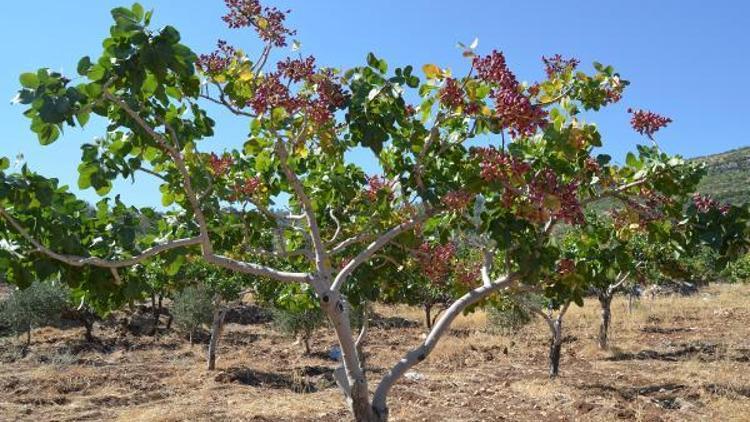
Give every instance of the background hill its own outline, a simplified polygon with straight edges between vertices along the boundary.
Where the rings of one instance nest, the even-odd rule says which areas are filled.
[[[705,162],[707,166],[707,174],[699,185],[699,192],[710,195],[717,200],[734,204],[739,204],[750,202],[750,146],[721,153],[694,158],[693,160]]]

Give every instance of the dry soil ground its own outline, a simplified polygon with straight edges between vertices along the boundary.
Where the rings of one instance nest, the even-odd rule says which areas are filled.
[[[419,379],[404,379],[394,388],[390,402],[393,421],[610,420],[750,420],[750,286],[723,286],[708,287],[693,297],[644,299],[630,315],[623,300],[613,303],[612,349],[602,353],[595,346],[599,302],[592,300],[583,309],[573,308],[567,316],[560,379],[548,381],[546,367],[547,331],[540,320],[511,336],[496,335],[486,328],[486,316],[479,312],[460,319],[427,361],[418,366]],[[132,334],[113,321],[98,330],[99,343],[85,344],[81,328],[35,330],[30,354],[20,359],[10,339],[0,346],[0,420],[58,421],[109,420],[132,421],[213,421],[236,420],[263,421],[338,421],[350,418],[330,373],[335,365],[325,354],[335,341],[328,330],[321,330],[322,337],[314,341],[314,355],[301,357],[300,346],[272,331],[268,323],[234,318],[224,331],[217,371],[209,373],[204,368],[204,345],[189,346],[183,339],[169,332],[158,337]],[[378,307],[377,320],[368,340],[370,378],[375,380],[408,348],[418,343],[425,330],[417,323],[422,317],[417,309]]]

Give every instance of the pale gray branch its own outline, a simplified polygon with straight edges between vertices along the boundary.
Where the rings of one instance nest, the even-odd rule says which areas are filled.
[[[235,271],[258,276],[271,278],[278,281],[293,283],[306,283],[312,280],[311,276],[307,273],[289,272],[277,270],[273,268],[258,264],[240,261],[220,255],[212,254],[204,257],[208,262],[221,267]]]
[[[330,289],[336,291],[341,288],[343,284],[355,269],[367,261],[379,250],[400,234],[411,229],[425,219],[430,213],[425,213],[424,215],[413,218],[392,228],[378,238],[362,251],[353,259],[337,274]]]
[[[121,108],[169,154],[174,162],[183,179],[183,185],[187,198],[190,203],[199,227],[204,255],[209,255],[213,253],[213,248],[209,236],[207,223],[192,185],[190,176],[180,151],[169,145],[164,135],[158,132],[152,127],[135,111],[122,99],[105,90],[103,95]],[[176,137],[176,133],[171,130],[176,145],[179,145],[179,141]]]
[[[330,255],[334,255],[340,253],[348,247],[354,244],[369,240],[374,236],[369,233],[360,233],[359,235],[353,236],[342,241],[331,249],[329,252]]]
[[[427,358],[441,337],[445,334],[456,317],[461,314],[463,310],[487,297],[501,289],[509,287],[518,280],[518,274],[513,273],[499,278],[488,286],[484,285],[470,291],[453,303],[445,312],[430,332],[422,344],[408,352],[394,367],[387,372],[377,387],[373,399],[373,407],[380,412],[385,412],[388,392],[399,378],[413,366]]]
[[[288,164],[288,153],[284,144],[280,139],[276,143],[276,151],[283,170],[289,183],[292,187],[297,198],[300,202],[308,224],[311,239],[315,253],[315,259],[318,272],[322,275],[330,271],[326,264],[327,260],[327,254],[322,240],[312,204],[304,189],[303,185],[297,176],[291,169]],[[302,132],[305,131],[303,126]]]
[[[145,250],[137,256],[122,260],[109,260],[97,257],[85,257],[58,253],[45,246],[31,235],[18,221],[9,214],[4,209],[0,208],[0,216],[7,220],[14,229],[40,252],[56,260],[72,266],[80,267],[88,265],[104,268],[119,268],[131,266],[165,251],[177,248],[197,245],[201,244],[201,237],[195,237],[169,241],[163,244],[157,245]]]

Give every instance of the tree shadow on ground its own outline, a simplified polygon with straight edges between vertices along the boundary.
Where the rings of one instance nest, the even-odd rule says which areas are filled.
[[[225,370],[220,373],[215,377],[215,381],[221,383],[233,383],[262,388],[289,390],[296,393],[311,393],[336,386],[333,374],[333,368],[318,366],[304,366],[306,367],[296,368],[290,373],[274,373],[261,371],[243,367],[232,367]]]
[[[370,325],[383,329],[408,328],[412,328],[419,327],[421,324],[415,321],[406,319],[401,317],[394,316],[390,317],[384,317],[380,315],[373,313],[370,318]]]
[[[624,386],[616,386],[600,383],[579,385],[578,388],[591,391],[595,394],[604,395],[608,393],[626,401],[632,401],[639,397],[647,397],[654,403],[664,409],[670,410],[674,410],[682,408],[687,400],[695,400],[700,396],[690,391],[689,387],[683,384],[671,383],[667,383],[648,385],[636,387]]]
[[[675,350],[667,351],[660,351],[648,349],[637,352],[616,352],[611,356],[604,359],[610,361],[643,360],[677,361],[686,359],[697,358],[704,361],[714,361],[720,359],[724,356],[723,350],[715,343],[695,342],[696,343],[679,344]]]

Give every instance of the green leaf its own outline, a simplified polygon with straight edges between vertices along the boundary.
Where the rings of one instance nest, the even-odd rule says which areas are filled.
[[[122,25],[124,23],[136,24],[139,20],[134,12],[124,7],[118,7],[111,10],[111,14],[113,18],[117,23],[118,25]]]
[[[79,189],[88,189],[91,185],[91,176],[97,172],[98,168],[94,165],[90,165],[83,163],[79,165],[78,170],[79,173],[78,184]]]
[[[170,44],[177,44],[180,40],[180,35],[178,31],[174,27],[167,25],[162,30],[160,35]]]
[[[77,71],[79,75],[83,76],[87,75],[92,65],[92,63],[89,56],[85,56],[79,60],[77,67]]]
[[[142,85],[142,92],[145,97],[149,97],[153,95],[156,91],[158,87],[158,82],[156,78],[153,74],[149,73],[148,74]]]
[[[102,186],[97,189],[96,188],[96,192],[99,196],[103,196],[106,195],[111,191],[112,187],[112,186],[111,182],[107,181]]]
[[[0,171],[8,169],[10,165],[10,160],[6,157],[1,157],[0,160]]]
[[[182,266],[185,262],[185,255],[181,254],[176,256],[174,260],[167,266],[166,271],[167,275],[172,276],[176,275],[179,271]]]
[[[629,152],[626,157],[626,165],[637,168],[640,164],[636,156],[631,152]]]
[[[83,127],[86,125],[90,118],[90,112],[88,111],[82,111],[78,113],[77,113],[76,117],[80,126]]]
[[[139,21],[143,19],[144,15],[144,10],[143,6],[136,2],[132,5],[131,9]]]
[[[24,73],[20,75],[19,79],[21,84],[24,88],[32,89],[36,89],[39,85],[39,79],[36,73],[27,72],[29,73]]]
[[[98,64],[96,64],[89,69],[88,74],[88,78],[92,80],[93,81],[97,81],[101,80],[104,76],[106,72],[106,69],[102,66]]]
[[[44,124],[37,133],[39,141],[41,145],[48,145],[52,143],[58,139],[60,134],[60,130],[58,128],[55,124]]]

